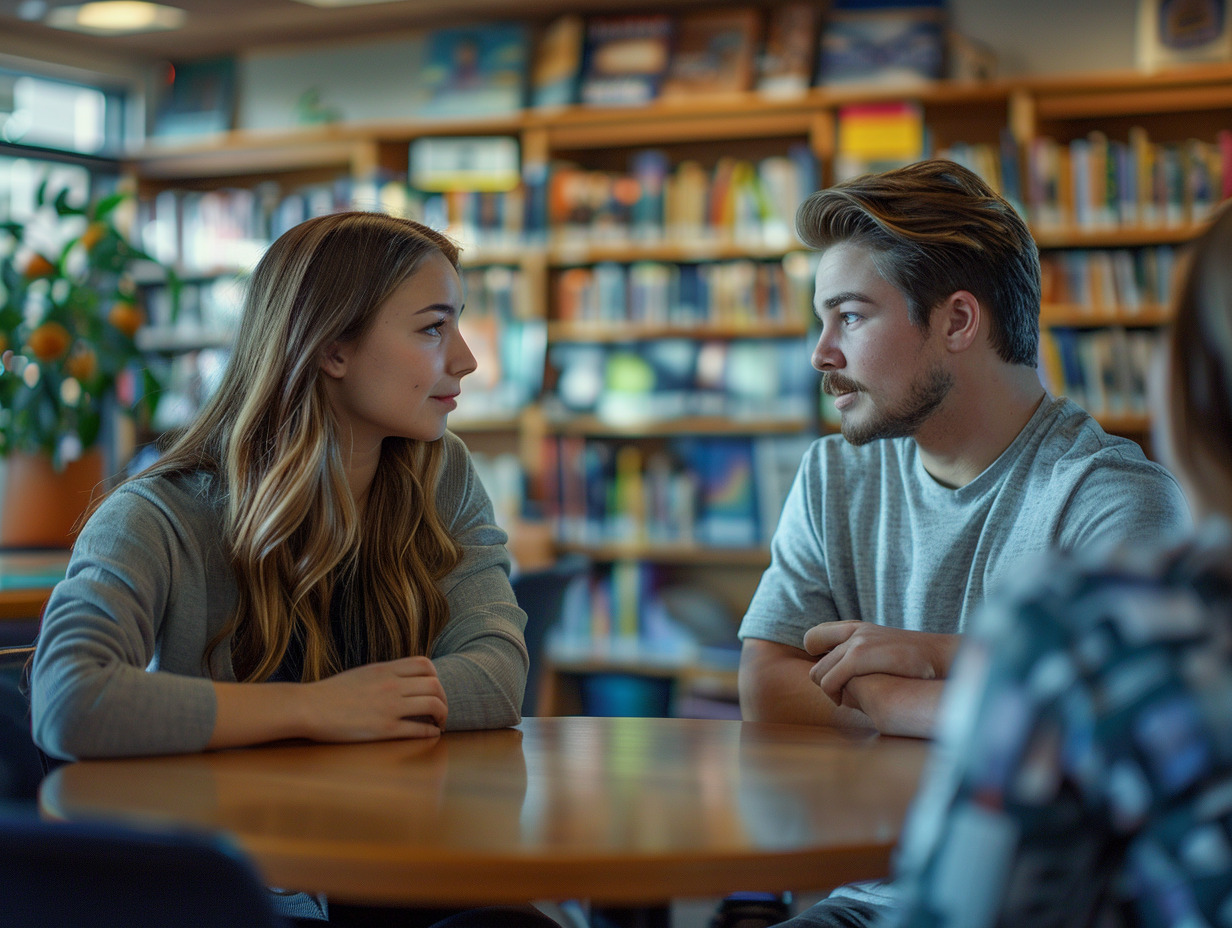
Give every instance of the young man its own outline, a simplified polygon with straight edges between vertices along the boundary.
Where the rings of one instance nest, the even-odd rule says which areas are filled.
[[[1010,205],[971,172],[951,162],[931,161],[837,185],[813,194],[800,208],[796,223],[803,242],[822,252],[816,278],[815,311],[823,329],[812,358],[841,417],[842,436],[823,437],[806,453],[772,543],[772,560],[743,619],[739,689],[744,719],[875,728],[885,734],[928,736],[959,637],[990,589],[1043,552],[1159,541],[1188,528],[1189,512],[1176,480],[1128,440],[1109,436],[1073,402],[1048,396],[1037,375],[1040,297],[1039,253],[1025,224]]]

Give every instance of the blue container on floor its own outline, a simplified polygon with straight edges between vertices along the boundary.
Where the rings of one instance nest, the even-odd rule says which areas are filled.
[[[641,676],[635,674],[603,672],[588,675],[579,680],[583,714],[598,717],[669,717],[672,713],[674,680],[670,678]]]

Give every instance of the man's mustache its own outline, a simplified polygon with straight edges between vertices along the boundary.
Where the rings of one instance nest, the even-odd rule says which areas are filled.
[[[822,391],[829,395],[837,396],[847,393],[861,391],[865,388],[859,383],[834,372],[824,372],[822,379]]]

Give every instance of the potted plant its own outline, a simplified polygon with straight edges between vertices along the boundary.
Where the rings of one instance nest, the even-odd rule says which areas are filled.
[[[73,203],[67,189],[52,195],[45,184],[37,190],[34,213],[25,221],[0,222],[0,412],[0,456],[6,460],[5,485],[0,492],[0,546],[68,545],[73,526],[103,478],[104,456],[99,445],[105,417],[115,409],[148,421],[158,397],[158,384],[144,364],[134,336],[145,321],[134,271],[140,263],[156,268],[167,280],[174,300],[179,285],[172,273],[134,245],[121,230],[116,216],[132,195],[118,192],[86,203]]]

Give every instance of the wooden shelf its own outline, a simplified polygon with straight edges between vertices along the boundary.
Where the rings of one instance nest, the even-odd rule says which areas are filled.
[[[670,338],[711,339],[715,340],[793,338],[807,336],[810,328],[805,324],[792,325],[766,321],[752,320],[744,325],[711,325],[707,324],[690,326],[652,325],[639,323],[563,322],[549,322],[547,329],[549,341],[557,343],[569,342],[600,343],[647,341]]]
[[[616,423],[606,421],[593,416],[579,416],[562,421],[549,420],[544,424],[547,434],[604,437],[656,437],[678,435],[739,435],[762,434],[795,434],[810,431],[811,423],[803,419],[777,420],[773,419],[735,420],[725,417],[688,417],[664,420],[648,420],[640,422]]]
[[[1040,249],[1142,247],[1166,244],[1181,244],[1191,241],[1204,226],[1186,223],[1173,226],[1152,226],[1110,227],[1094,229],[1067,228],[1063,229],[1034,229],[1032,233]]]
[[[1107,308],[1097,309],[1079,304],[1067,304],[1045,303],[1041,309],[1040,324],[1044,327],[1056,326],[1063,327],[1090,328],[1111,326],[1134,327],[1155,327],[1167,324],[1171,321],[1171,311],[1168,307],[1155,304],[1135,310],[1127,308]]]
[[[1121,435],[1144,436],[1149,435],[1151,429],[1151,420],[1149,415],[1143,414],[1094,414],[1097,420],[1107,433]]]
[[[567,543],[558,543],[558,549],[563,553],[580,553],[597,562],[605,563],[624,560],[639,560],[662,564],[768,567],[770,563],[770,551],[766,548],[738,548],[704,547],[693,545],[664,545],[641,543],[590,545]]]
[[[703,237],[683,242],[652,241],[646,242],[621,241],[599,242],[580,240],[573,242],[559,240],[553,243],[549,252],[549,264],[557,268],[591,265],[599,262],[628,263],[651,261],[666,263],[705,263],[717,261],[744,259],[777,259],[805,248],[795,241],[770,243],[759,240],[713,239]]]

